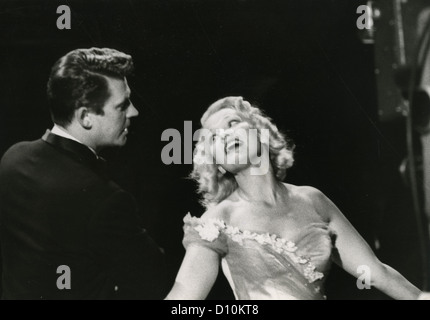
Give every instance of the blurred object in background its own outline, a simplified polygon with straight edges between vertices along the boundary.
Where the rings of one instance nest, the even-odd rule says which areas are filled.
[[[411,219],[415,219],[419,240],[422,264],[423,289],[429,288],[429,239],[430,199],[430,74],[430,8],[428,0],[399,0],[383,1],[372,2],[372,8],[374,24],[375,73],[377,82],[378,112],[380,122],[387,139],[392,139],[393,147],[401,144],[399,138],[404,139],[405,145],[404,155],[405,159],[399,165],[403,180],[410,193],[413,210],[410,211]],[[388,128],[392,128],[394,123],[404,134],[397,133],[391,136]]]

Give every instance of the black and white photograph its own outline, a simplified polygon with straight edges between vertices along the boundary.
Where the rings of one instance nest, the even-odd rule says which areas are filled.
[[[0,298],[6,300],[164,300],[166,314],[199,316],[244,314],[263,315],[263,300],[430,300],[430,2],[419,0],[0,0]],[[192,304],[197,300],[206,300],[208,304]],[[243,305],[235,300],[251,300]]]

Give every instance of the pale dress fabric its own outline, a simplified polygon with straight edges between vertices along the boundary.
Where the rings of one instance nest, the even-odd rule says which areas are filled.
[[[204,222],[199,218],[187,214],[184,218],[184,235],[183,244],[185,248],[192,245],[203,246],[215,251],[221,258],[223,271],[234,293],[236,299],[241,300],[320,300],[326,298],[323,292],[323,284],[331,263],[332,244],[331,233],[326,223],[313,223],[308,225],[300,231],[294,242],[274,235],[243,230],[227,224],[221,220],[209,220]]]

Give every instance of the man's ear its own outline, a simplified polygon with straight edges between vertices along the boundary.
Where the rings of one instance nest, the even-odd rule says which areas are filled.
[[[92,121],[88,108],[84,107],[79,107],[75,112],[75,116],[78,121],[82,127],[88,130],[89,129],[91,129],[93,124]]]

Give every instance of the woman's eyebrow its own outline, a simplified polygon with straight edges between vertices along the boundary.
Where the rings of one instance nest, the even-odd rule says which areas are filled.
[[[240,119],[241,121],[241,117],[240,116],[235,114],[233,115],[229,114],[231,115],[226,115],[223,119],[223,120],[227,120],[230,121]]]

